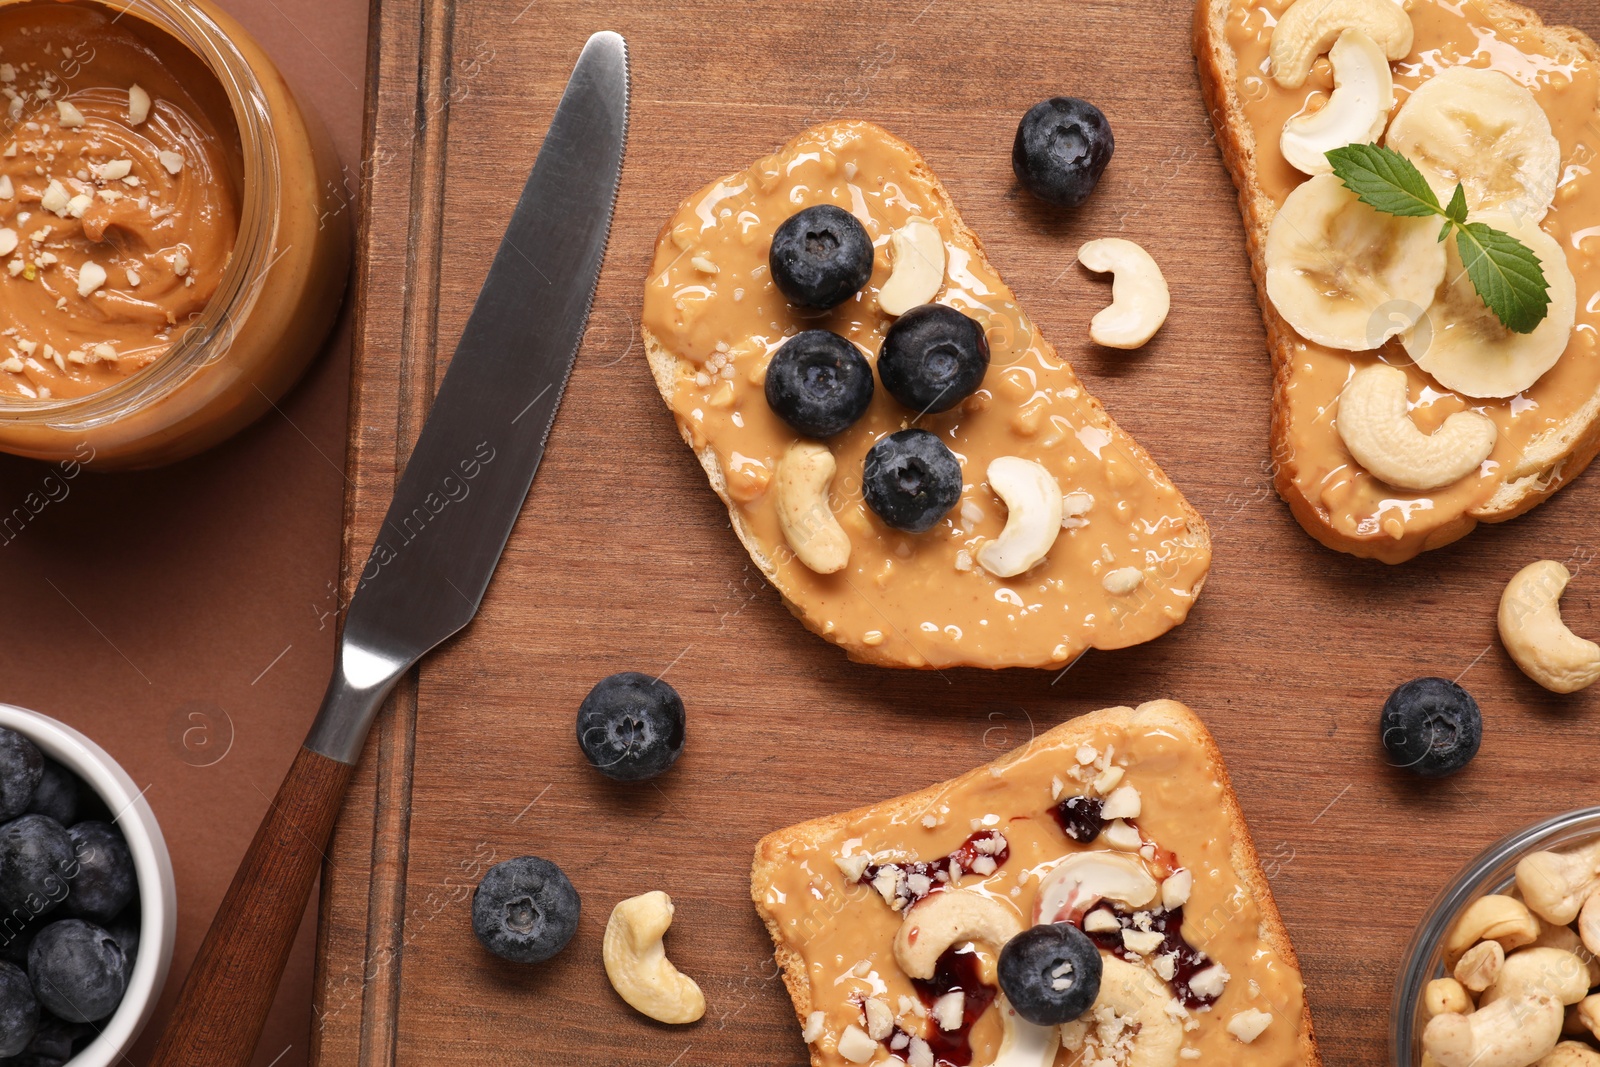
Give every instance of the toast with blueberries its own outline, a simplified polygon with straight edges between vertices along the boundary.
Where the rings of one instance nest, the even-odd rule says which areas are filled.
[[[1122,648],[1151,640],[1184,620],[1202,587],[1211,561],[1208,527],[1148,454],[1111,419],[1022,311],[927,163],[907,144],[867,122],[831,122],[805,131],[770,156],[689,196],[663,228],[645,294],[641,331],[656,385],[752,559],[805,625],[859,661],[898,667],[1063,667],[1089,648]]]
[[[752,899],[767,928],[814,1067],[884,1061],[883,1052],[915,1067],[968,1062],[1049,1067],[1059,1061],[1174,1067],[1189,1061],[1278,1067],[1321,1064],[1295,953],[1272,898],[1267,876],[1292,857],[1279,849],[1265,868],[1252,842],[1219,749],[1201,721],[1181,703],[1163,700],[1099,711],[1066,722],[983,767],[908,795],[773,832],[758,843],[752,871]]]

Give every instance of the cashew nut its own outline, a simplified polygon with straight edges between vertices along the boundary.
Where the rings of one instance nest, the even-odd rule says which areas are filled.
[[[1003,1028],[1002,1043],[990,1067],[1053,1067],[1059,1041],[1059,1028],[1054,1026],[1040,1026],[1023,1019],[1002,994],[997,998],[996,1007],[1000,1014]]]
[[[1492,983],[1479,1000],[1480,1009],[1502,999],[1534,995],[1553,997],[1564,1006],[1576,1004],[1586,996],[1589,990],[1587,965],[1575,954],[1558,948],[1542,947],[1528,947],[1504,957],[1504,961]]]
[[[1591,963],[1598,954],[1597,948],[1600,944],[1600,893],[1591,893],[1586,899],[1580,910],[1578,921],[1578,931],[1582,945],[1588,952]]]
[[[912,978],[927,979],[933,976],[937,959],[952,945],[966,941],[982,942],[997,951],[1012,937],[1022,931],[1021,921],[1013,909],[992,898],[964,888],[931,893],[908,910],[896,934],[893,946],[895,957],[904,973]]]
[[[1136,349],[1144,345],[1163,324],[1170,308],[1170,296],[1167,284],[1156,262],[1139,244],[1120,238],[1107,238],[1088,241],[1078,251],[1079,263],[1096,273],[1113,272],[1113,302],[1094,316],[1090,328],[1091,339],[1097,344],[1117,349]]]
[[[1462,984],[1453,977],[1432,980],[1425,986],[1423,1001],[1425,1015],[1429,1018],[1435,1015],[1448,1013],[1467,1014],[1473,1010],[1474,1006],[1471,998]]]
[[[1089,851],[1071,854],[1057,864],[1041,880],[1035,901],[1034,918],[1035,923],[1075,922],[1103,899],[1109,899],[1134,910],[1150,906],[1160,891],[1160,886],[1137,859],[1127,854]]]
[[[977,562],[996,576],[1006,578],[1022,574],[1045,557],[1062,529],[1063,495],[1054,477],[1041,464],[1013,456],[1001,456],[990,462],[986,474],[990,487],[1006,505],[1008,512],[1006,524],[998,538],[982,545],[977,552]]]
[[[1476,900],[1461,913],[1445,940],[1444,951],[1446,965],[1452,968],[1467,950],[1480,941],[1489,940],[1496,941],[1507,951],[1531,944],[1539,934],[1540,926],[1525,904],[1515,898],[1500,894],[1489,894]]]
[[[1577,931],[1568,926],[1545,924],[1542,928],[1539,937],[1531,944],[1535,947],[1545,947],[1558,948],[1572,953],[1584,961],[1588,971],[1590,988],[1600,986],[1600,959],[1584,944]],[[1580,911],[1580,923],[1582,915]]]
[[[1062,1045],[1074,1054],[1082,1051],[1090,1038],[1092,1020],[1094,1040],[1108,1056],[1115,1054],[1123,1067],[1175,1067],[1180,1061],[1184,1032],[1179,1018],[1167,1010],[1172,999],[1163,982],[1146,969],[1108,955],[1104,956],[1100,992],[1089,1013],[1061,1027]],[[1084,1062],[1097,1062],[1092,1056]]]
[[[1589,844],[1565,853],[1543,851],[1530,854],[1519,861],[1516,871],[1517,888],[1530,909],[1551,924],[1566,925],[1573,921],[1588,898],[1600,885],[1600,838]]]
[[[1329,49],[1345,30],[1359,30],[1381,47],[1387,60],[1399,60],[1410,54],[1413,44],[1414,33],[1410,17],[1396,0],[1298,0],[1277,21],[1270,44],[1271,68],[1274,79],[1284,88],[1296,89],[1304,83],[1316,58]]]
[[[1463,954],[1453,970],[1454,977],[1465,989],[1480,994],[1494,983],[1506,961],[1505,951],[1498,942],[1483,940]]]
[[[1325,105],[1318,111],[1297,115],[1286,123],[1280,138],[1280,151],[1291,165],[1308,174],[1331,173],[1333,168],[1325,153],[1343,146],[1376,142],[1382,134],[1394,103],[1393,78],[1386,55],[1372,39],[1358,30],[1344,30],[1329,51],[1335,87]]]
[[[1600,678],[1600,644],[1576,636],[1561,620],[1559,601],[1571,575],[1564,565],[1552,560],[1540,560],[1521,569],[1506,586],[1499,603],[1498,624],[1501,640],[1511,657],[1528,677],[1552,692],[1569,693],[1584,689]]]
[[[1429,490],[1452,484],[1478,468],[1493,450],[1497,432],[1493,420],[1472,410],[1452,413],[1433,434],[1424,434],[1409,417],[1407,402],[1408,382],[1403,370],[1378,362],[1354,373],[1340,395],[1336,423],[1338,432],[1354,458],[1374,476],[1398,489]],[[1378,0],[1393,7],[1392,0]]]
[[[851,551],[851,542],[829,506],[828,496],[837,463],[827,446],[814,442],[801,441],[791,445],[778,464],[776,474],[776,510],[779,524],[789,545],[802,564],[820,574],[836,573],[847,565]]]
[[[932,301],[944,282],[946,253],[942,235],[934,224],[923,219],[914,218],[891,233],[891,273],[879,291],[878,305],[886,314],[898,316],[915,307]]]
[[[1560,1037],[1564,1014],[1561,1004],[1552,996],[1532,994],[1501,999],[1468,1015],[1449,1013],[1438,1015],[1428,1021],[1423,1034],[1423,1048],[1443,1067],[1528,1067],[1554,1049]]]
[[[682,973],[667,959],[662,940],[672,920],[674,908],[669,896],[659,890],[624,900],[614,907],[605,929],[602,952],[605,968],[612,986],[627,1003],[645,1015],[660,1022],[678,1024],[694,1022],[705,1015],[706,1001],[696,982]]]
[[[1535,1067],[1600,1067],[1600,1053],[1589,1046],[1577,1041],[1562,1041],[1549,1053],[1538,1061]]]
[[[1583,997],[1574,1007],[1572,1014],[1579,1026],[1595,1037],[1600,1038],[1600,994]]]
[[[892,945],[897,962],[908,977],[926,979],[932,977],[938,958],[951,946],[966,941],[982,942],[997,951],[1023,928],[1015,911],[995,899],[970,890],[950,889],[933,892],[908,910]],[[1002,1045],[992,1067],[1050,1067],[1054,1060],[1057,1041],[1056,1027],[1040,1027],[1020,1017],[1002,995],[996,999],[1003,1027]]]

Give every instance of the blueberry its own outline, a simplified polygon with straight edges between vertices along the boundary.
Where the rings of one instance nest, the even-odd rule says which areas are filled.
[[[7,962],[0,962],[0,1056],[14,1056],[25,1051],[34,1037],[39,1023],[39,1006],[26,973],[22,968]]]
[[[875,391],[871,366],[856,347],[841,336],[825,330],[807,330],[785,341],[769,362],[765,382],[765,394],[770,408],[800,434],[821,438],[831,437],[850,427],[865,413]]]
[[[970,395],[981,383],[989,363],[989,347],[980,324],[951,306],[928,304],[913,308],[898,318],[885,335],[878,361],[878,372],[887,391],[903,405],[920,413],[935,413],[949,410]]]
[[[70,880],[70,892],[62,912],[102,924],[108,923],[124,910],[133,897],[137,887],[136,874],[133,859],[121,832],[109,823],[93,821],[76,824],[68,830],[77,863],[77,870]]]
[[[775,231],[768,260],[774,283],[791,303],[806,308],[821,310],[832,308],[853,296],[870,278],[873,262],[873,242],[862,224],[851,213],[832,205],[817,205],[803,210],[785,220]]]
[[[38,1027],[23,1056],[6,1062],[6,1067],[41,1067],[52,1064],[64,1064],[96,1035],[94,1026],[84,1023],[69,1023],[45,1013],[39,1020]]]
[[[29,950],[29,973],[35,994],[46,1009],[65,1021],[78,1023],[95,1021],[109,1016],[120,1002],[126,987],[128,967],[122,948],[105,929],[79,919],[64,919],[49,924],[38,934]]]
[[[25,908],[0,917],[0,959],[25,968],[27,959],[27,953],[33,939],[46,920],[35,919]]]
[[[921,429],[905,429],[881,438],[869,450],[864,463],[864,496],[869,507],[889,526],[906,532],[921,533],[931,528],[956,505],[962,491],[962,475],[960,464],[948,447],[933,434]]]
[[[1073,97],[1055,97],[1031,107],[1019,124],[1012,152],[1013,169],[1019,182],[1034,196],[1060,206],[1077,207],[1092,193],[1114,152],[1114,140],[1109,123],[1097,106]]]
[[[1408,681],[1395,689],[1384,704],[1380,719],[1381,741],[1394,764],[1424,777],[1443,777],[1461,770],[1476,754],[1481,744],[1482,722],[1478,704],[1461,686],[1442,678],[1425,677]]]
[[[136,961],[140,942],[141,920],[137,899],[118,917],[106,925],[107,931],[116,939],[123,950],[128,962],[130,973]]]
[[[472,897],[472,924],[475,935],[487,950],[512,962],[535,963],[546,961],[564,948],[577,929],[580,912],[580,898],[566,875],[552,862],[532,855],[497,863],[483,876]]]
[[[41,777],[32,795],[26,811],[48,816],[64,826],[70,826],[77,820],[79,781],[75,774],[48,757],[44,757]]]
[[[619,781],[638,781],[656,777],[670,768],[682,752],[685,740],[685,709],[679,694],[666,682],[637,672],[622,672],[600,680],[583,700],[576,719],[577,740],[586,757],[603,774]]]
[[[1103,965],[1099,951],[1086,933],[1070,923],[1036,925],[1010,939],[1001,950],[997,967],[1000,989],[1019,1015],[1038,1026],[1055,1026],[1079,1018],[1094,1004],[1100,989]]]
[[[44,815],[27,814],[0,826],[0,907],[13,913],[23,908],[35,915],[50,913],[66,898],[76,862],[71,838],[58,822]]]
[[[39,784],[43,770],[44,756],[33,742],[12,730],[0,726],[0,821],[11,819],[26,811],[34,791]]]

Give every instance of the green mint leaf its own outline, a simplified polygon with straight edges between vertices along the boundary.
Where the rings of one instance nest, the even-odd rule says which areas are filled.
[[[1458,182],[1453,195],[1448,205],[1445,209],[1445,216],[1454,223],[1465,224],[1467,220],[1468,210],[1463,184]]]
[[[1531,333],[1546,317],[1549,305],[1548,284],[1536,254],[1512,236],[1480,222],[1462,224],[1457,231],[1457,250],[1470,279],[1486,305],[1508,329],[1521,334]]]
[[[1373,144],[1357,144],[1332,150],[1325,154],[1333,167],[1333,172],[1361,201],[1382,212],[1403,217],[1424,217],[1444,213],[1434,192],[1413,163],[1395,150]]]

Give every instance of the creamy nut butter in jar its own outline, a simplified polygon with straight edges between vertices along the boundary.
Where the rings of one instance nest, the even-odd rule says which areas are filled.
[[[97,468],[147,467],[183,458],[220,441],[264,413],[297,380],[333,325],[348,274],[351,236],[332,145],[314,114],[302,110],[271,61],[238,25],[207,0],[21,0],[0,2],[0,450],[47,460],[75,460]]]

